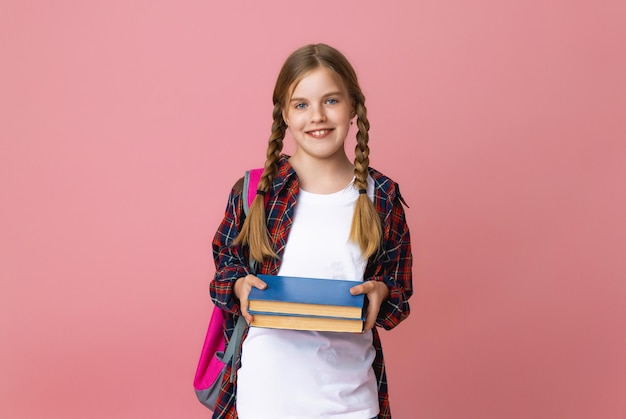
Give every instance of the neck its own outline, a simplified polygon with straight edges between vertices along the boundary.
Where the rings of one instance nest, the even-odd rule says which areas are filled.
[[[308,192],[323,194],[327,194],[337,192],[345,188],[352,180],[354,176],[354,166],[344,154],[342,158],[328,159],[307,159],[294,155],[288,160],[297,174],[299,180],[300,188]]]

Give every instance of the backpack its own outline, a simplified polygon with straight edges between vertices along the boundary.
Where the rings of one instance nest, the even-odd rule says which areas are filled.
[[[200,403],[213,410],[219,394],[224,373],[229,365],[235,368],[238,360],[242,337],[246,327],[246,322],[243,316],[239,317],[228,345],[226,346],[224,334],[224,324],[226,316],[223,310],[214,306],[210,320],[193,382],[195,393]],[[247,217],[249,208],[256,195],[257,188],[263,169],[254,169],[245,172],[242,194],[244,213]],[[252,260],[250,265],[254,273],[256,265]],[[232,373],[230,379],[233,383],[236,373]]]

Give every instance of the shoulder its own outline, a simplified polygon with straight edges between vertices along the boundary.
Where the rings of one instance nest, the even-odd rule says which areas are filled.
[[[287,184],[290,179],[296,178],[295,173],[288,160],[289,156],[287,155],[282,155],[277,162],[277,171],[274,177],[272,186],[275,191],[280,189]],[[246,180],[246,176],[245,176],[238,179],[234,184],[232,188],[232,194],[236,196],[243,194],[244,190],[247,186]],[[259,171],[257,175],[257,180],[261,175],[263,168],[259,167],[260,168],[249,169],[244,172],[245,175],[249,172],[255,172]],[[252,176],[248,178],[252,182]]]
[[[369,173],[374,181],[375,193],[384,195],[388,198],[392,200],[395,198],[399,191],[399,187],[397,183],[392,180],[392,179],[373,168],[369,167]]]
[[[243,190],[244,181],[244,177],[240,177],[235,183],[232,188],[233,192],[237,194],[241,194]]]
[[[277,169],[275,174],[273,178],[273,182],[272,186],[274,193],[279,193],[283,188],[287,188],[294,184],[294,181],[297,185],[297,176],[293,168],[289,162],[290,155],[282,154],[277,162]]]
[[[387,202],[392,205],[397,202],[401,205],[408,206],[401,194],[399,184],[375,169],[369,167],[369,173],[374,181],[374,192],[377,197],[383,201]]]

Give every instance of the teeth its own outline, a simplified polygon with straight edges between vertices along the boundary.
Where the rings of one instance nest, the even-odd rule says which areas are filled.
[[[313,131],[310,133],[314,136],[321,136],[326,134],[329,130],[315,130],[317,131]]]

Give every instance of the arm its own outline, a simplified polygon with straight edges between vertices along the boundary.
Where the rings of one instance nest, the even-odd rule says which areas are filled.
[[[409,230],[399,195],[393,202],[391,211],[384,222],[383,227],[385,240],[382,245],[382,253],[374,263],[374,275],[366,279],[370,281],[382,282],[387,286],[389,293],[380,306],[376,319],[376,325],[388,330],[396,326],[409,315],[410,311],[408,300],[412,295],[412,255]]]
[[[230,192],[224,217],[217,230],[212,242],[213,255],[216,269],[214,278],[210,285],[210,293],[214,304],[227,312],[238,314],[240,310],[239,303],[233,293],[233,286],[237,279],[247,276],[250,272],[247,260],[247,254],[241,246],[235,246],[231,243],[238,235],[244,220],[242,202],[241,204],[243,179],[239,180]]]

